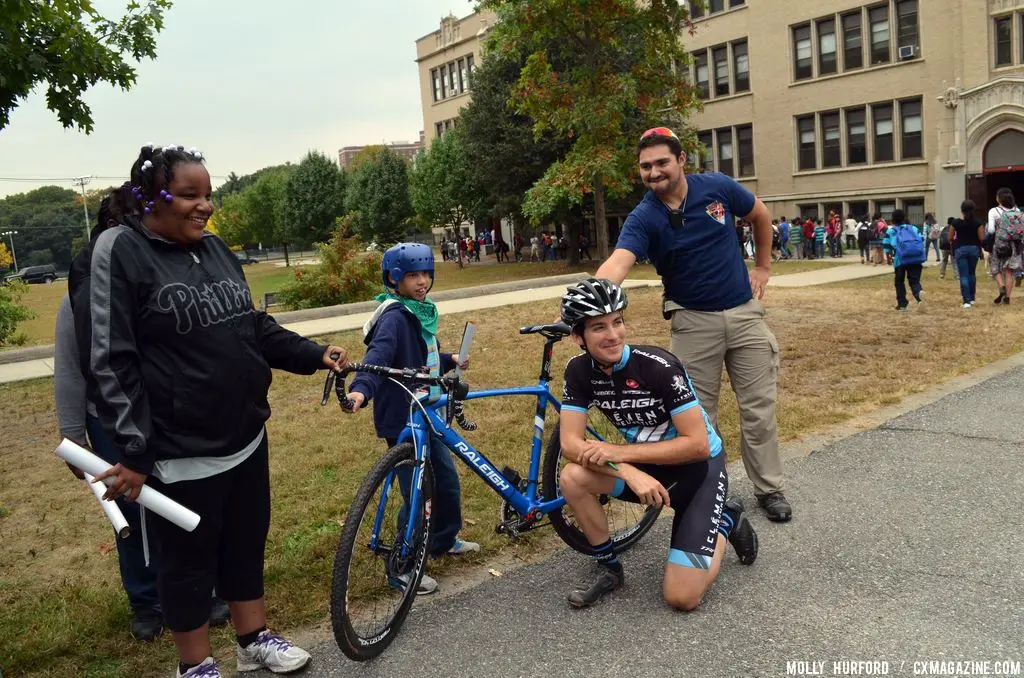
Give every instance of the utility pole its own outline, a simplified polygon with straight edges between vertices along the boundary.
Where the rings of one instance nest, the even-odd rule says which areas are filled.
[[[74,183],[80,187],[83,200],[83,206],[85,225],[86,240],[87,244],[91,237],[90,223],[87,204],[87,199],[85,190],[85,186],[91,180],[91,176],[83,176],[75,179]]]

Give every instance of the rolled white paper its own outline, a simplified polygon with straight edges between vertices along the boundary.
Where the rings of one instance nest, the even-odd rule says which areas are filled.
[[[114,501],[108,501],[103,499],[104,489],[105,486],[101,483],[96,483],[94,478],[91,474],[85,473],[85,479],[92,492],[99,501],[102,508],[107,517],[110,521],[119,537],[124,538],[130,536],[131,530],[122,512]]]
[[[154,512],[176,525],[189,532],[193,531],[200,521],[200,515],[144,484],[136,501],[145,508]],[[86,473],[97,476],[109,469],[111,465],[88,450],[65,438],[56,449],[57,456]]]
[[[476,329],[476,325],[475,321],[471,320],[466,323],[463,337],[459,352],[459,356],[462,362],[468,360],[470,350]],[[461,377],[462,372],[462,368],[457,366],[456,369],[456,375]]]

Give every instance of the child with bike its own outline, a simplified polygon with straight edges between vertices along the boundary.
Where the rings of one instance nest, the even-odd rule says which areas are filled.
[[[434,282],[434,258],[432,248],[416,243],[402,243],[387,249],[382,260],[382,280],[388,291],[376,297],[380,305],[363,327],[367,351],[362,363],[397,368],[428,368],[432,376],[440,376],[459,365],[464,369],[469,365],[458,356],[440,352],[436,334],[439,320],[437,306],[426,297]],[[431,439],[429,457],[434,479],[430,550],[431,556],[460,555],[480,550],[479,544],[460,539],[458,535],[462,525],[460,483],[450,452],[439,440]],[[389,449],[395,445],[406,424],[411,401],[409,393],[400,385],[370,373],[360,373],[351,385],[349,399],[353,406],[350,412],[357,412],[372,399],[375,430],[379,438],[384,439]],[[433,593],[438,587],[436,580],[423,574],[417,594]],[[416,395],[433,402],[441,395],[435,386],[430,392]],[[407,584],[409,577],[408,573],[399,577],[396,586]],[[408,478],[402,478],[404,494],[408,495]]]
[[[686,370],[673,354],[655,346],[629,346],[623,314],[628,302],[622,288],[607,280],[589,279],[569,288],[562,298],[561,317],[584,352],[568,360],[560,418],[562,455],[570,461],[561,470],[560,489],[595,552],[600,574],[588,588],[569,592],[568,601],[575,609],[590,606],[622,585],[625,573],[611,542],[607,517],[599,497],[608,494],[621,500],[675,509],[670,549],[664,572],[663,593],[666,603],[680,610],[694,610],[717,576],[728,540],[744,565],[753,564],[758,552],[758,538],[738,499],[725,500],[729,486],[722,443],[698,401]],[[616,445],[586,438],[588,409],[596,406],[623,435],[628,444]]]

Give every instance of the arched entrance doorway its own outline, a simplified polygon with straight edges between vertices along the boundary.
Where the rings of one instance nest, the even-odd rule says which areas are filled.
[[[1020,205],[1024,200],[1024,131],[1016,129],[1007,129],[991,137],[985,144],[982,156],[982,173],[968,178],[968,197],[977,204],[979,216],[987,213],[988,209],[995,205],[995,195],[999,188],[1006,187],[1011,189]]]

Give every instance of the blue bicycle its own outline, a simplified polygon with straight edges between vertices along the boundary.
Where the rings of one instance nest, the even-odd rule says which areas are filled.
[[[543,525],[547,515],[557,534],[572,548],[589,556],[593,550],[561,496],[558,485],[561,457],[558,425],[553,429],[542,464],[541,457],[545,415],[548,407],[562,407],[549,388],[553,346],[571,332],[569,326],[558,324],[522,327],[519,334],[539,334],[546,338],[538,385],[471,392],[459,376],[433,377],[421,370],[352,364],[336,378],[333,373],[327,377],[322,402],[326,406],[333,388],[343,408],[350,409],[344,381],[351,372],[369,372],[392,380],[404,387],[411,396],[408,423],[396,444],[375,464],[362,483],[348,511],[336,553],[332,578],[331,613],[333,632],[339,648],[352,660],[364,661],[379,655],[394,639],[410,610],[427,562],[433,482],[429,459],[429,439],[439,439],[505,500],[496,530],[512,538]],[[507,466],[500,471],[451,427],[453,420],[464,430],[475,430],[476,424],[467,420],[464,408],[466,401],[503,396],[529,396],[537,399],[529,471],[525,478]],[[650,529],[661,510],[602,497],[617,551],[630,548]],[[414,390],[426,386],[440,386],[442,397],[429,404]],[[601,437],[593,427],[587,427],[593,437]]]

